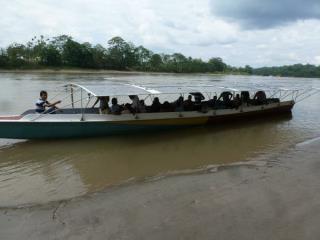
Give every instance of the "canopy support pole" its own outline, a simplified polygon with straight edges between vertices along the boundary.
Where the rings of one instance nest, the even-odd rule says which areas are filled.
[[[71,88],[71,103],[73,110],[74,108],[74,91],[72,86]]]
[[[83,101],[83,91],[81,88],[81,121],[84,121],[84,116]]]

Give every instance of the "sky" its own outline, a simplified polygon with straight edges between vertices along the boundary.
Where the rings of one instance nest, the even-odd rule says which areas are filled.
[[[115,36],[119,36],[137,45],[142,45],[157,53],[170,53],[180,52],[187,56],[207,60],[212,57],[221,57],[228,65],[239,66],[250,65],[254,67],[285,65],[299,63],[320,65],[320,0],[160,0],[65,0],[61,1],[53,0],[0,0],[0,46],[4,47],[14,42],[25,43],[34,36],[44,35],[50,37],[66,34],[81,42],[99,43],[106,46],[109,39]]]

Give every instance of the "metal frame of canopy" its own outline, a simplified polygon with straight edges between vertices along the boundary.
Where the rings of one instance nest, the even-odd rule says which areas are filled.
[[[306,89],[292,88],[281,88],[283,87],[275,88],[262,88],[261,86],[257,87],[253,86],[254,87],[240,85],[233,88],[223,86],[209,85],[205,85],[201,84],[197,85],[152,85],[148,84],[144,85],[126,84],[89,84],[85,85],[72,83],[64,86],[71,89],[71,95],[73,95],[74,88],[86,91],[90,96],[99,97],[113,96],[114,97],[134,95],[146,96],[149,95],[181,94],[189,94],[193,92],[199,92],[206,95],[210,98],[214,92],[216,96],[217,95],[226,91],[232,92],[233,94],[238,93],[242,91],[247,91],[252,92],[263,91],[268,92],[270,97],[276,97],[281,100],[285,99],[291,95],[291,100],[300,101],[317,93],[320,92],[320,88],[310,88]]]

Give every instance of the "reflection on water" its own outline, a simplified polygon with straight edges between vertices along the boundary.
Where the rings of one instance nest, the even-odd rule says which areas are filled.
[[[253,158],[260,154],[279,151],[308,138],[320,135],[318,118],[319,106],[313,103],[318,97],[314,98],[296,107],[293,114],[293,118],[288,117],[284,118],[257,120],[244,123],[235,123],[222,126],[198,127],[146,135],[137,135],[87,139],[50,141],[26,141],[12,144],[12,141],[1,140],[0,157],[0,206],[5,206],[30,203],[37,203],[73,197],[98,190],[110,185],[116,184],[131,178],[142,179],[146,177],[187,169],[192,169],[213,164],[229,163]],[[61,76],[56,80],[49,83],[37,79],[25,80],[24,84],[31,82],[31,85],[47,84],[51,86],[59,80]],[[151,76],[139,75],[140,81],[150,81]],[[173,75],[171,80],[170,75],[164,77],[170,79],[161,81],[176,81],[177,75]],[[21,98],[30,98],[30,92],[27,91]],[[206,77],[208,81],[213,77],[200,75],[200,79]],[[19,91],[9,87],[9,82],[7,86],[10,91]],[[314,81],[306,80],[310,84],[314,84]],[[243,81],[240,76],[237,81]],[[259,81],[254,78],[250,81]],[[183,75],[183,81],[187,81]],[[229,80],[225,80],[227,85]],[[36,87],[40,89],[44,86]],[[10,79],[10,81],[19,81]]]

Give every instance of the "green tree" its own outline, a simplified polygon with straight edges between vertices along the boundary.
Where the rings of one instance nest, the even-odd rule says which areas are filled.
[[[19,44],[15,43],[9,46],[6,51],[9,59],[9,65],[14,68],[18,68],[24,66],[22,65],[26,64],[26,48],[23,44]]]
[[[107,49],[106,49],[101,45],[99,44],[95,46],[91,49],[93,61],[94,67],[100,69],[104,68],[108,68],[108,64],[109,60]]]
[[[224,72],[226,70],[227,66],[223,61],[221,58],[211,58],[208,62],[208,70],[211,72]]]
[[[56,37],[55,38],[54,36],[50,42],[50,44],[54,46],[60,53],[61,55],[64,49],[64,47],[67,42],[67,41],[72,40],[73,40],[71,36],[65,35],[61,35]]]
[[[89,68],[98,68],[95,65],[93,57],[93,48],[91,44],[87,42],[80,45],[81,49],[80,53],[82,60],[80,62],[80,67]]]
[[[108,49],[108,54],[110,58],[111,67],[115,69],[122,70],[124,70],[128,68],[136,65],[137,63],[135,52],[135,48],[133,44],[128,43],[125,41],[120,37],[114,37],[108,41],[109,48]]]
[[[320,67],[315,66],[310,64],[302,65],[304,64],[296,64],[294,65],[287,66],[273,67],[265,67],[254,69],[253,69],[252,73],[257,75],[270,76],[274,76],[295,77],[320,77]]]
[[[63,52],[62,57],[63,61],[67,66],[76,67],[90,67],[90,63],[92,59],[90,55],[90,51],[89,48],[91,47],[86,44],[81,44],[73,40],[69,39],[68,39],[63,46]]]
[[[177,73],[181,73],[184,72],[187,61],[187,59],[183,54],[179,53],[174,53],[171,57],[170,64],[173,66],[170,66],[174,69],[173,71]]]
[[[249,74],[252,74],[253,72],[253,68],[251,66],[247,65],[246,64],[245,69],[244,71]]]
[[[105,48],[101,45],[92,46],[89,42],[82,43],[75,41],[71,36],[65,35],[61,35],[49,39],[42,36],[34,36],[26,45],[15,43],[0,51],[0,67],[5,67],[18,68],[22,67],[27,68],[34,68],[43,66],[62,67],[97,68],[98,69],[133,70],[185,73],[218,72],[228,72],[252,74],[275,74],[285,76],[319,76],[320,72],[320,68],[312,65],[301,65],[286,66],[279,68],[271,68],[253,69],[249,66],[242,68],[237,68],[226,65],[221,58],[211,58],[207,63],[201,59],[195,59],[187,57],[180,53],[168,54],[162,54],[154,53],[150,50],[142,46],[136,47],[133,43],[127,42],[120,37],[114,37],[108,41],[108,48]]]
[[[161,71],[161,70],[163,63],[161,56],[158,54],[153,54],[151,57],[150,61],[149,62],[150,66],[152,71]]]
[[[138,46],[140,47],[135,48],[134,53],[135,51],[135,60],[140,71],[141,70],[150,70],[150,61],[153,55],[152,51],[151,51],[147,49],[142,46]]]
[[[49,46],[44,47],[41,52],[40,55],[41,60],[41,64],[47,66],[52,66],[56,67],[61,66],[62,62],[62,57],[60,52],[56,47],[52,45],[47,45]]]
[[[8,68],[9,66],[9,59],[7,55],[5,50],[4,49],[0,49],[0,68]]]

